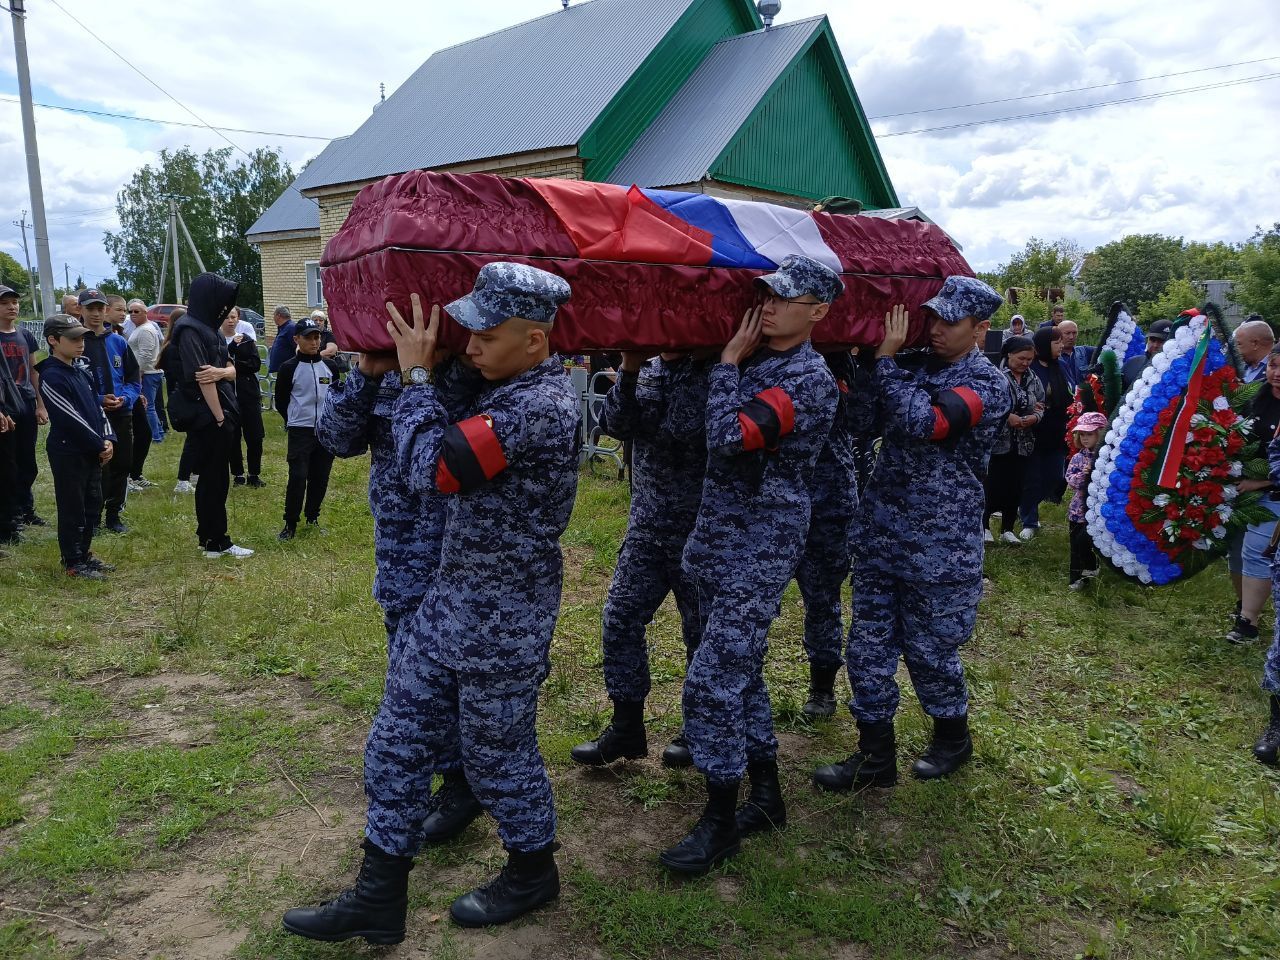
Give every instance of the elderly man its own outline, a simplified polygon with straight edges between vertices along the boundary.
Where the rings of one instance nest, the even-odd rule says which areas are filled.
[[[1275,334],[1270,326],[1257,314],[1253,314],[1236,329],[1234,339],[1245,365],[1243,380],[1247,383],[1256,381],[1265,377],[1269,355],[1276,342]]]
[[[293,340],[294,326],[289,307],[282,305],[278,305],[273,312],[273,321],[276,326],[276,335],[271,344],[268,356],[268,374],[275,374],[283,364],[295,355],[295,345]]]
[[[1093,350],[1087,346],[1077,346],[1078,326],[1073,320],[1063,320],[1055,325],[1060,334],[1062,347],[1060,362],[1069,386],[1073,392],[1083,378],[1089,364]]]
[[[81,306],[78,297],[78,293],[71,293],[63,296],[62,301],[62,312],[78,319],[82,318]]]

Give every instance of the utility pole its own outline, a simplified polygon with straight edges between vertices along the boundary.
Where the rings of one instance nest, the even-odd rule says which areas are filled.
[[[32,94],[25,33],[25,0],[9,0],[14,40],[15,56],[27,166],[43,311],[45,316],[53,315],[54,309],[53,276],[37,146]]]
[[[21,229],[24,252],[24,257],[28,274],[29,288],[29,294],[31,299],[34,319],[40,320],[40,310],[36,295],[37,288],[34,275],[32,271],[26,232],[27,225],[25,218],[28,211],[23,210],[22,220],[12,222]]]
[[[71,291],[71,285],[69,279],[69,264],[64,262],[64,271],[65,287],[69,293]]]

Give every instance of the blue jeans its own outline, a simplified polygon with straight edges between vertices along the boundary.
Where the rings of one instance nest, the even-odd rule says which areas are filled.
[[[165,432],[156,411],[156,396],[163,382],[164,373],[160,372],[145,374],[142,378],[142,386],[143,394],[146,400],[146,416],[152,435],[153,442],[161,442],[164,438]]]
[[[1066,455],[1064,451],[1051,450],[1046,452],[1035,451],[1028,459],[1027,470],[1019,512],[1023,528],[1036,528],[1040,527],[1039,504],[1046,501],[1060,502],[1065,482]]]

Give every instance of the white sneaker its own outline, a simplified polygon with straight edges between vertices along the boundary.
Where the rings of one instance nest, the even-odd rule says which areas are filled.
[[[991,531],[989,529],[984,531],[984,543],[993,543],[995,539]]]
[[[175,486],[174,493],[194,493],[195,488],[192,482],[189,481],[179,480]]]
[[[244,548],[233,544],[224,550],[219,551],[213,550],[207,550],[203,551],[204,558],[213,559],[224,556],[228,556],[239,559],[249,557],[255,553],[252,549]]]
[[[1020,534],[1021,540],[1025,542],[1030,541],[1038,535],[1039,527],[1024,527]]]
[[[1079,591],[1083,589],[1086,581],[1082,578],[1069,584],[1069,589],[1073,591]]]
[[[1082,576],[1085,578],[1094,578],[1098,576],[1100,572],[1098,568],[1087,570],[1082,571]]]
[[[1002,533],[1000,538],[1001,542],[1009,544],[1019,545],[1022,541],[1019,540],[1018,536],[1011,531],[1006,531]]]
[[[145,488],[132,479],[127,480],[127,491],[131,493],[141,493]]]

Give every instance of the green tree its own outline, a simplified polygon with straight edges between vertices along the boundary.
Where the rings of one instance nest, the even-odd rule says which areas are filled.
[[[1002,289],[1011,287],[1028,288],[1038,291],[1065,287],[1074,266],[1081,256],[1080,248],[1073,241],[1062,239],[1050,242],[1033,237],[1026,244],[1023,250],[1015,255],[999,271]]]
[[[1175,320],[1182,311],[1196,306],[1203,300],[1202,295],[1189,280],[1179,277],[1171,280],[1156,299],[1139,304],[1137,316],[1140,325],[1146,328],[1155,320],[1160,319]]]
[[[1236,284],[1233,299],[1245,309],[1257,313],[1273,324],[1280,320],[1280,221],[1264,232],[1260,227],[1242,251],[1242,275]]]
[[[295,174],[279,152],[264,148],[233,162],[232,147],[197,154],[186,147],[175,151],[162,150],[157,164],[140,168],[117,196],[117,212],[122,229],[105,233],[104,242],[118,272],[117,285],[150,298],[156,295],[162,268],[170,197],[177,200],[185,223],[207,269],[222,274],[240,283],[239,304],[261,311],[262,286],[260,262],[242,235],[292,181]],[[180,236],[179,253],[185,291],[198,269],[184,238]],[[162,300],[173,296],[173,262],[169,262]]]
[[[1193,283],[1213,280],[1238,280],[1243,274],[1243,245],[1222,242],[1208,243],[1193,241],[1186,243],[1184,249],[1184,277]]]
[[[20,318],[30,318],[32,314],[31,303],[30,278],[27,270],[12,257],[4,252],[0,252],[0,285],[8,286],[19,293],[20,309]]]
[[[1113,301],[1121,300],[1131,307],[1137,304],[1157,300],[1171,280],[1184,275],[1185,255],[1182,239],[1151,234],[1147,235],[1131,235],[1098,248],[1087,258],[1082,275],[1086,298],[1097,311],[1105,312]]]

